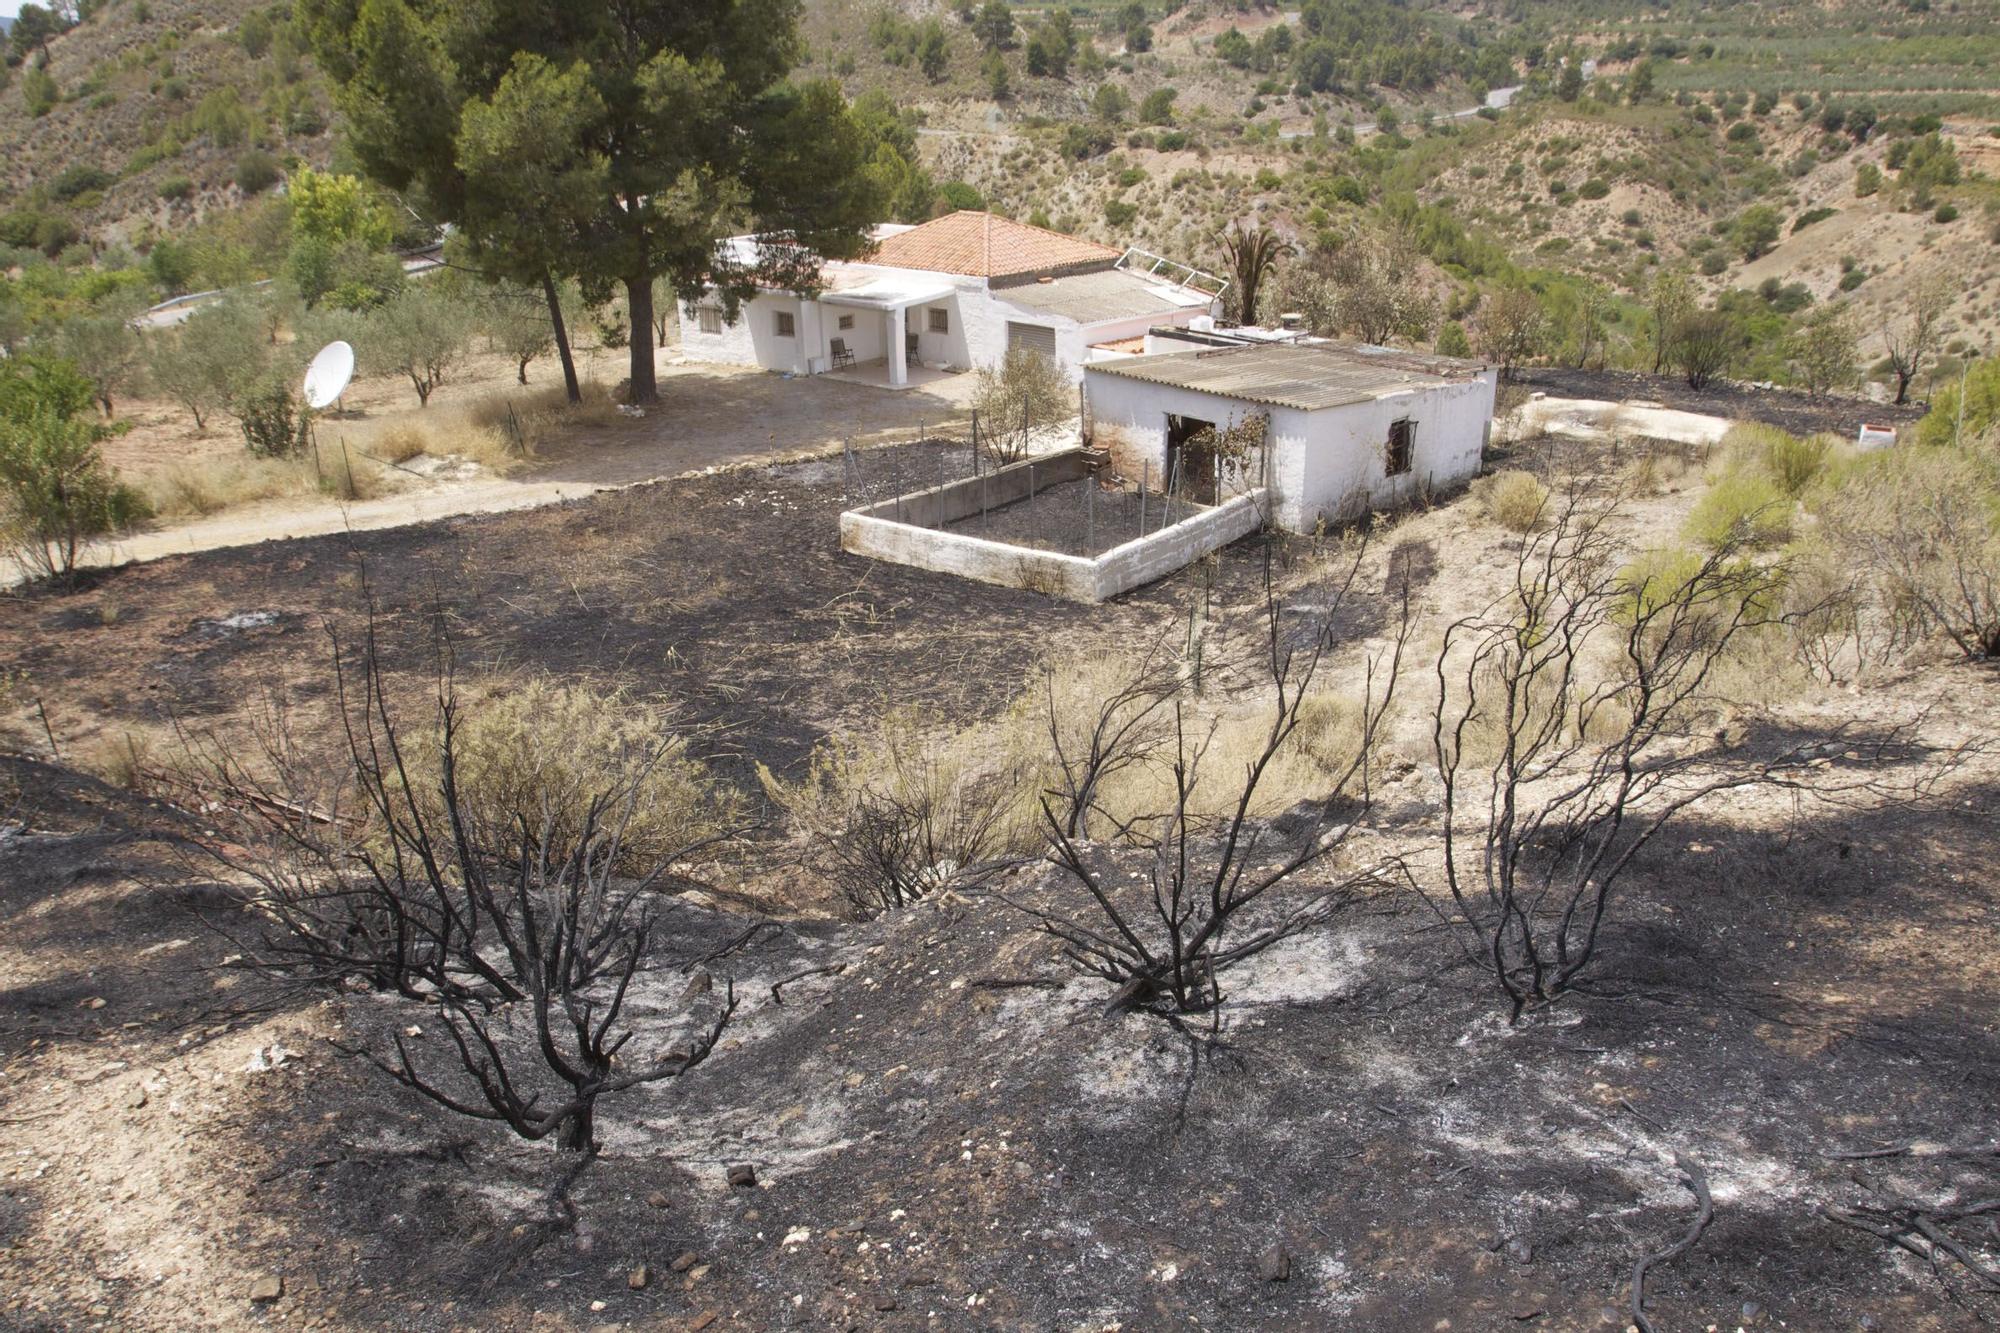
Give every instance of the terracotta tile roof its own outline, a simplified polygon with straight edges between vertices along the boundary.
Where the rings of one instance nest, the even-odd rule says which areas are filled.
[[[1106,265],[1118,259],[1123,251],[980,211],[961,210],[883,239],[865,262],[903,268],[992,278],[1044,272],[1095,264]]]

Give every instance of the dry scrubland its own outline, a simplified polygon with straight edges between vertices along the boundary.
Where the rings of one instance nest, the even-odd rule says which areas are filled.
[[[1088,609],[843,557],[831,539],[840,481],[824,464],[741,467],[541,511],[172,559],[7,602],[0,632],[14,741],[9,838],[4,1223],[9,1316],[19,1322],[454,1327],[605,1321],[666,1327],[1166,1324],[1593,1327],[1625,1317],[1632,1260],[1681,1237],[1696,1211],[1673,1154],[1700,1163],[1716,1219],[1692,1250],[1650,1276],[1647,1309],[1661,1328],[1743,1321],[1749,1303],[1795,1327],[1959,1327],[1989,1300],[1948,1260],[1939,1276],[1867,1230],[1911,1206],[1979,1261],[1978,1221],[1949,1215],[1991,1181],[1982,1145],[1993,1099],[1991,892],[1970,869],[1994,855],[1994,788],[1992,676],[1887,593],[1924,594],[1926,569],[1869,565],[1869,535],[1909,497],[1839,443],[1746,426],[1710,453],[1642,442],[1516,445],[1470,493],[1324,541],[1252,542],[1114,605]],[[593,822],[592,792],[638,793],[617,875],[671,858],[642,901],[660,912],[624,1010],[641,1056],[695,1050],[730,996],[736,1005],[698,1066],[599,1103],[600,1157],[551,1213],[554,1154],[445,1113],[341,1049],[410,1050],[419,1068],[450,1078],[453,1016],[421,1002],[216,965],[268,947],[247,903],[275,826],[326,841],[289,811],[343,808],[329,628],[343,645],[349,719],[369,695],[360,649],[372,624],[386,715],[400,724],[416,818],[436,820],[438,641],[449,642],[466,826],[489,836],[527,806],[536,843],[557,846]],[[1460,622],[1527,582],[1523,561],[1615,495],[1577,579],[1614,590],[1573,664],[1585,695],[1620,676],[1622,627],[1696,567],[1715,570],[1754,610],[1651,754],[1775,765],[1783,775],[1692,806],[1621,878],[1588,973],[1515,1025],[1492,975],[1453,948],[1434,737],[1437,657]],[[1198,870],[1242,807],[1248,873],[1298,866],[1228,934],[1313,925],[1220,973],[1223,1006],[1174,1019],[1166,993],[1106,1017],[1114,984],[1075,970],[1039,923],[1103,930],[1083,874],[1151,938],[1143,885],[1174,872],[1113,832],[1132,816],[1179,807]],[[1628,692],[1566,722],[1538,682],[1521,715],[1579,754],[1632,733]],[[1067,853],[1049,848],[1041,792],[1059,813],[1106,718],[1124,738]],[[1463,781],[1504,761],[1508,731],[1489,710],[1457,734]],[[1296,727],[1272,750],[1269,611],[1274,608]],[[258,805],[211,797],[282,775]],[[1954,453],[1912,453],[1910,475],[1956,466]],[[1184,802],[1171,758],[1202,750]],[[358,849],[397,841],[364,819]]]

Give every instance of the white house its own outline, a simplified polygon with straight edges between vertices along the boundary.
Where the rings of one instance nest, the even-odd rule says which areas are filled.
[[[1073,376],[1107,344],[1143,338],[1151,327],[1184,325],[1214,312],[1222,282],[1139,251],[1124,251],[982,212],[961,211],[915,226],[883,226],[866,261],[825,263],[818,297],[766,289],[744,304],[731,325],[716,302],[698,297],[682,329],[682,353],[691,361],[751,365],[800,375],[834,373],[900,388],[920,376],[911,367],[944,373],[997,364],[1012,346],[1028,345],[1046,353]]]
[[[1191,499],[1208,500],[1233,487],[1269,485],[1275,525],[1309,532],[1320,519],[1350,518],[1365,508],[1393,506],[1410,498],[1419,487],[1448,485],[1476,475],[1491,426],[1498,372],[1482,363],[1368,346],[1311,340],[1230,345],[1101,361],[1086,366],[1085,381],[1090,427],[1096,443],[1114,443],[1121,470],[1148,470],[1156,482],[1170,476]],[[1226,428],[1265,416],[1264,454],[1251,477],[1217,476],[1212,458],[1199,456],[1203,427]]]

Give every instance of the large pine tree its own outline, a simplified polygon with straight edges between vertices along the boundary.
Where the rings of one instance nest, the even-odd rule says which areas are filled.
[[[730,308],[762,285],[812,292],[820,259],[859,254],[882,203],[867,164],[869,143],[830,82],[794,83],[788,78],[799,57],[799,0],[300,0],[299,9],[319,60],[339,88],[357,157],[369,173],[392,188],[417,193],[440,221],[456,223],[480,265],[498,276],[552,287],[556,277],[575,277],[594,300],[624,288],[630,313],[631,400],[655,402],[653,280],[663,277],[683,293],[713,286]],[[724,250],[718,242],[744,230],[762,238],[747,254]]]

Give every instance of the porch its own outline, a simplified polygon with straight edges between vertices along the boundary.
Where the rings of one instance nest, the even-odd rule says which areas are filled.
[[[820,330],[824,373],[853,382],[900,390],[946,378],[948,373],[927,368],[918,362],[914,349],[922,329],[912,326],[910,312],[917,307],[949,303],[956,321],[956,290],[951,284],[894,276],[877,276],[853,287],[825,291],[816,300],[824,312],[816,322]]]
[[[965,372],[934,369],[910,362],[903,367],[903,377],[899,382],[892,378],[893,369],[884,358],[824,372],[820,378],[898,391],[928,387],[959,378]]]

